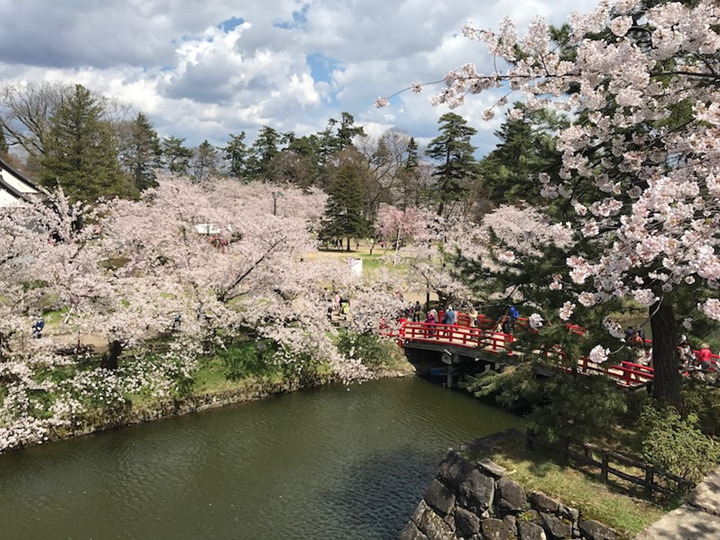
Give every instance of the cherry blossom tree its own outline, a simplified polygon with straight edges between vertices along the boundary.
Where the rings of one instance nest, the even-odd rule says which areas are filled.
[[[466,299],[470,297],[470,288],[459,279],[453,268],[457,258],[457,251],[451,241],[455,234],[462,236],[461,230],[465,230],[465,221],[455,214],[442,219],[432,210],[416,208],[402,216],[389,209],[382,221],[384,227],[390,231],[394,227],[400,227],[401,235],[405,235],[409,239],[408,243],[400,247],[392,257],[392,262],[407,268],[406,278],[408,286],[426,294],[426,306],[430,301],[431,293],[435,293],[443,301],[454,299]]]
[[[289,377],[303,377],[326,365],[337,378],[347,380],[371,376],[360,360],[339,353],[333,338],[338,333],[327,316],[329,287],[336,287],[358,307],[351,320],[356,331],[378,331],[380,318],[395,311],[396,281],[375,288],[352,274],[345,262],[317,258],[316,234],[326,197],[322,192],[283,188],[283,198],[274,200],[279,187],[214,179],[199,185],[185,179],[164,176],[138,200],[109,199],[92,207],[70,202],[60,194],[43,204],[27,204],[0,215],[0,285],[3,291],[0,306],[0,450],[44,440],[53,429],[75,430],[79,419],[97,409],[114,413],[129,406],[128,395],[141,394],[156,398],[182,394],[191,386],[200,355],[225,347],[240,338],[272,343],[273,360]],[[89,336],[107,341],[107,351],[100,362],[81,346]],[[29,337],[34,318],[43,313],[52,318],[39,340]]]
[[[154,276],[161,283],[172,283],[175,289],[165,288],[165,294],[175,302],[174,312],[168,313],[168,322],[180,312],[183,331],[216,343],[246,333],[279,343],[288,362],[295,353],[331,364],[345,377],[352,378],[352,373],[342,373],[342,362],[328,338],[334,332],[326,315],[325,285],[335,283],[339,288],[350,278],[345,263],[333,264],[310,257],[318,246],[309,232],[320,220],[325,196],[317,191],[306,193],[287,187],[279,207],[275,207],[274,192],[278,187],[258,183],[243,185],[227,180],[213,180],[201,186],[179,179],[160,178],[158,187],[148,191],[141,201],[114,201],[103,236],[120,258],[127,260],[122,270],[128,275]]]
[[[654,394],[677,404],[679,396],[676,349],[676,307],[687,298],[696,298],[694,318],[720,319],[718,239],[720,230],[717,214],[720,165],[720,64],[719,5],[713,0],[686,3],[619,0],[612,5],[604,0],[588,15],[573,13],[570,20],[571,55],[552,41],[547,25],[541,18],[531,24],[525,36],[520,38],[511,20],[505,20],[498,32],[477,29],[469,24],[464,29],[465,36],[484,42],[502,70],[481,74],[471,62],[445,75],[445,87],[433,100],[434,105],[461,106],[469,94],[500,90],[506,95],[483,115],[490,119],[511,94],[523,96],[528,109],[553,108],[571,112],[578,121],[559,132],[558,148],[563,152],[563,167],[557,176],[539,175],[543,196],[566,208],[565,220],[577,232],[558,282],[565,281],[576,285],[558,315],[573,321],[574,306],[593,307],[620,297],[647,306],[653,334],[653,355],[656,371]],[[413,90],[420,91],[422,84],[413,84]]]

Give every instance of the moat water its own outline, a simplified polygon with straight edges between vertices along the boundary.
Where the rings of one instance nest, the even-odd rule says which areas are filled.
[[[16,451],[0,456],[0,538],[26,539],[93,538],[250,539],[395,539],[414,511],[448,446],[457,448],[473,438],[520,425],[520,419],[421,379],[410,378],[374,381],[354,386],[333,385],[196,414]]]

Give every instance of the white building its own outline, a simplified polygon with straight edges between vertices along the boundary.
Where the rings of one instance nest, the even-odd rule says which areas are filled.
[[[48,194],[46,190],[36,184],[26,176],[13,168],[4,160],[0,156],[0,208],[15,206],[41,198]]]

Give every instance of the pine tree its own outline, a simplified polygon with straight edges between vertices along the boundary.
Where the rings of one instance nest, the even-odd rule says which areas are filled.
[[[263,181],[273,181],[275,175],[273,169],[274,158],[280,153],[279,145],[282,143],[283,138],[282,134],[270,126],[264,126],[258,134],[258,136],[250,149],[250,153],[247,162],[247,169],[248,173],[251,178]]]
[[[121,132],[124,136],[123,144],[121,144],[121,162],[124,170],[132,175],[136,188],[139,192],[155,185],[155,170],[160,167],[162,151],[157,133],[145,114],[139,112],[136,119],[128,124]]]
[[[193,151],[183,145],[185,138],[182,139],[172,136],[164,138],[162,145],[164,160],[167,168],[170,172],[179,175],[187,175],[190,161],[193,156]]]
[[[201,182],[212,176],[217,174],[218,160],[217,149],[206,140],[198,146],[194,154],[192,163],[193,167],[193,182]]]
[[[467,191],[469,186],[478,179],[479,174],[476,160],[473,154],[476,149],[470,142],[471,137],[477,133],[477,129],[467,126],[466,120],[454,113],[446,113],[440,117],[439,121],[441,134],[430,142],[426,151],[426,155],[439,162],[433,175],[437,178],[437,194],[439,201],[437,214],[442,216],[448,204],[460,200]]]
[[[567,126],[567,122],[548,111],[529,111],[521,104],[516,104],[514,109],[523,115],[521,119],[509,119],[494,133],[500,141],[495,149],[480,161],[479,169],[482,180],[483,194],[495,204],[513,204],[522,200],[529,201],[539,200],[540,195],[540,186],[536,179],[539,174],[543,172],[556,177],[560,169],[562,158],[561,154],[555,147],[555,133],[559,128]]]
[[[315,185],[320,185],[321,181],[322,169],[320,163],[321,157],[319,137],[314,133],[308,136],[298,137],[289,142],[288,146],[283,152],[285,158],[282,164],[283,173],[282,174],[283,178],[298,186],[306,188]]]
[[[414,138],[411,137],[408,143],[405,161],[399,173],[402,194],[401,197],[400,208],[404,210],[410,205],[412,200],[417,204],[418,200],[417,191],[417,182],[415,180],[419,163],[418,145]],[[413,197],[413,191],[415,191],[415,197]]]
[[[41,183],[50,188],[61,187],[71,200],[93,201],[100,196],[105,196],[122,194],[127,190],[118,160],[117,146],[113,131],[109,123],[103,120],[103,105],[86,88],[78,84],[72,93],[51,118],[49,134],[41,164]]]
[[[363,215],[363,204],[364,198],[363,194],[362,173],[357,164],[351,161],[344,161],[338,168],[334,180],[328,188],[329,197],[327,202],[320,235],[321,239],[325,241],[336,238],[340,239],[347,238],[347,250],[350,251],[350,238],[361,238],[367,234],[369,227]]]
[[[220,149],[224,152],[223,156],[227,163],[227,173],[231,178],[241,179],[246,175],[246,162],[248,158],[248,149],[245,140],[246,134],[243,130],[239,135],[230,134],[230,140],[226,147]]]

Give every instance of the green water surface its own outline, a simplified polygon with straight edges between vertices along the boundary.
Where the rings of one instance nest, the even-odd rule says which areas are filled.
[[[416,378],[375,381],[346,387],[338,384],[216,410],[12,452],[0,456],[0,538],[34,539],[79,538],[196,539],[395,539],[413,513],[447,448],[519,424],[518,418],[483,405],[469,397]]]

